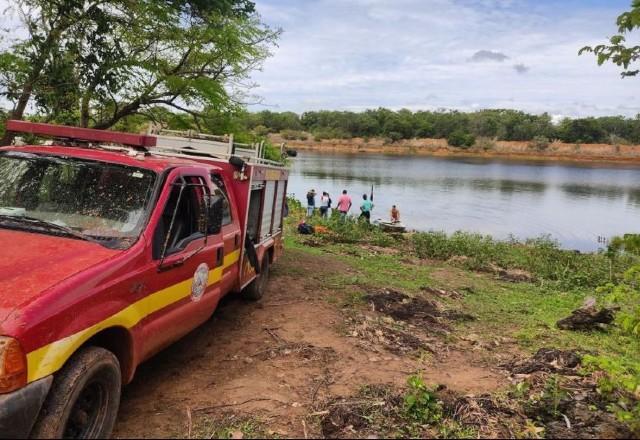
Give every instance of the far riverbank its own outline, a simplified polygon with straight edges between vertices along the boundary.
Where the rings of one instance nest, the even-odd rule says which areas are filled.
[[[544,148],[537,147],[528,142],[479,140],[474,147],[465,149],[448,146],[446,139],[408,139],[391,143],[381,138],[372,138],[332,139],[314,140],[312,135],[308,135],[308,139],[284,140],[280,134],[272,134],[269,139],[278,145],[284,141],[289,149],[326,153],[359,154],[380,154],[410,156],[456,157],[467,157],[556,162],[586,162],[599,163],[640,164],[640,145],[579,144],[570,144],[554,141]]]

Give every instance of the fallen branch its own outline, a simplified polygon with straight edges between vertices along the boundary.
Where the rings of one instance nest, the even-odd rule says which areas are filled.
[[[196,408],[191,411],[196,412],[205,412],[217,409],[230,407],[241,406],[253,402],[270,401],[274,401],[288,406],[288,403],[276,399],[268,398],[253,398],[239,403],[227,404],[218,405]]]
[[[308,301],[304,301],[300,300],[301,301],[296,301],[277,303],[265,304],[262,306],[267,307],[274,307],[283,306],[301,303],[308,303]]]
[[[379,401],[361,400],[349,400],[351,401],[339,402],[335,402],[330,405],[331,407],[340,406],[352,406],[359,405],[364,404],[362,405],[377,406],[385,406],[387,402],[383,401]]]
[[[556,325],[559,329],[566,330],[591,330],[599,328],[601,324],[609,324],[615,320],[615,312],[620,308],[604,308],[597,310],[594,305],[587,307],[583,307],[573,311],[571,315],[558,321]]]
[[[285,343],[287,342],[273,331],[274,330],[278,329],[276,328],[272,328],[274,329],[268,328],[264,328],[265,331],[277,342],[281,343]]]
[[[187,407],[187,411],[188,429],[187,438],[190,439],[191,439],[192,431],[192,415],[191,408],[189,407]]]

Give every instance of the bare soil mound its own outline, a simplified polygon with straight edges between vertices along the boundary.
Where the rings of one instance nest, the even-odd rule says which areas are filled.
[[[468,321],[476,319],[468,314],[450,310],[444,310],[438,303],[426,299],[420,296],[411,297],[401,292],[385,289],[381,291],[367,294],[364,299],[371,303],[374,310],[391,317],[396,320],[404,321],[412,324],[418,326],[432,330],[449,332],[451,328],[447,321]]]

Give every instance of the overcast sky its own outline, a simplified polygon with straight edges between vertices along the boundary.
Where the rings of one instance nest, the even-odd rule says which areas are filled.
[[[284,30],[279,46],[254,79],[260,86],[254,91],[263,98],[263,103],[251,109],[291,110],[298,112],[321,109],[359,110],[379,107],[419,109],[449,109],[512,108],[539,113],[545,111],[558,116],[578,116],[619,114],[633,116],[640,112],[640,78],[621,79],[616,66],[598,67],[592,55],[577,56],[577,52],[583,45],[600,43],[616,32],[615,17],[630,7],[631,0],[256,0],[258,10],[267,24]],[[631,41],[638,41],[639,33]]]

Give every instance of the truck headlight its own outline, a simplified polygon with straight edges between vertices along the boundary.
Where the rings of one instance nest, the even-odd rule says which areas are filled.
[[[0,394],[14,391],[26,385],[27,381],[27,362],[25,354],[20,344],[15,338],[0,336]]]

